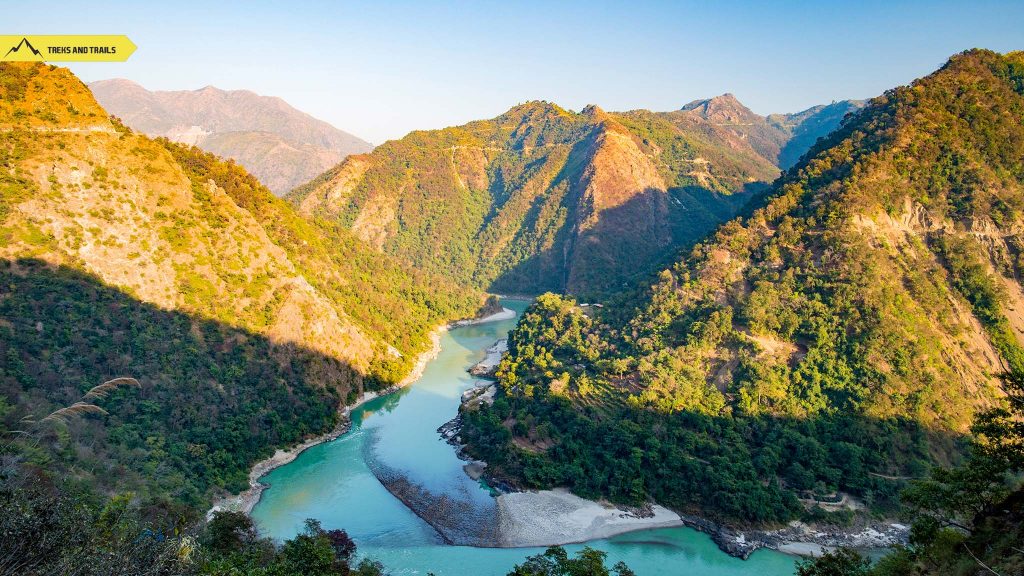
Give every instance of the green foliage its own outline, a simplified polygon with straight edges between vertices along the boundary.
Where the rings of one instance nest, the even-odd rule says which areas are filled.
[[[872,566],[854,552],[845,549],[801,564],[798,569],[798,576],[834,575],[841,576],[972,576],[978,574],[1018,574],[1024,566],[1024,551],[1020,546],[1024,533],[1024,491],[1020,484],[1020,475],[1024,470],[1024,459],[1020,458],[1020,447],[1024,441],[1024,429],[1020,426],[1024,415],[1024,375],[1015,371],[1002,377],[1009,397],[1003,405],[978,415],[974,428],[978,438],[971,443],[968,457],[955,468],[934,468],[927,478],[914,481],[904,492],[903,497],[913,515],[909,546],[896,548]]]
[[[569,557],[566,551],[560,546],[549,547],[544,553],[528,557],[524,563],[515,567],[507,576],[609,576],[613,574],[617,576],[635,576],[634,572],[627,567],[623,562],[619,562],[610,569],[605,566],[606,553],[585,546],[575,557]]]
[[[258,534],[252,521],[245,513],[233,511],[217,511],[206,525],[206,544],[213,550],[219,553],[228,554],[239,551],[250,545],[258,539]]]
[[[62,441],[47,427],[41,445],[26,441],[18,445],[37,458],[60,456],[50,464],[55,469],[70,470],[106,489],[134,489],[145,497],[166,496],[194,506],[205,506],[216,491],[239,491],[248,485],[248,470],[254,461],[269,456],[276,446],[299,442],[307,435],[323,432],[337,423],[338,389],[359,388],[360,375],[337,361],[293,346],[276,345],[259,335],[144,304],[86,274],[67,268],[51,269],[39,261],[0,262],[0,354],[5,360],[0,371],[0,394],[13,404],[4,418],[13,429],[26,414],[38,418],[57,407],[70,405],[91,387],[112,377],[130,375],[142,382],[142,390],[117,390],[97,401],[109,414],[98,417],[88,416],[70,421],[73,440]],[[332,387],[317,386],[324,373],[332,374]]]
[[[528,488],[567,486],[582,496],[639,505],[651,500],[682,509],[698,508],[727,519],[751,522],[779,522],[804,515],[797,498],[814,492],[849,491],[882,508],[894,506],[899,483],[872,475],[871,471],[928,460],[928,435],[922,427],[908,420],[876,421],[842,413],[808,419],[736,416],[691,410],[656,411],[622,400],[610,382],[621,369],[600,359],[610,348],[594,334],[595,323],[569,300],[553,295],[543,295],[530,306],[509,338],[509,353],[497,372],[502,385],[494,405],[464,412],[462,435],[474,455],[492,464],[501,478]],[[596,379],[595,394],[580,395],[580,381]],[[513,434],[524,442],[512,443]]]
[[[242,168],[199,149],[159,139],[193,181],[193,190],[200,191],[211,181],[221,188],[237,205],[250,213],[263,225],[274,242],[283,248],[305,278],[381,342],[388,343],[403,353],[400,358],[383,349],[377,351],[372,366],[372,377],[381,388],[392,385],[405,376],[418,353],[428,347],[430,331],[436,326],[454,318],[472,316],[483,296],[477,291],[468,290],[446,278],[414,270],[370,249],[340,225],[322,220],[310,221],[302,218],[284,201],[276,197]],[[201,301],[204,297],[201,284],[192,283],[182,288]]]
[[[964,464],[953,469],[935,468],[927,479],[915,481],[903,492],[903,500],[922,520],[916,525],[918,540],[930,540],[937,531],[951,526],[966,529],[976,517],[986,512],[1009,495],[1010,491],[1006,477],[1007,471],[1005,463],[993,458],[986,457],[981,451],[971,454]]]
[[[774,164],[774,158],[768,158],[757,153],[753,150],[737,150],[738,147],[722,146],[722,137],[719,132],[683,112],[657,113],[641,110],[615,115],[615,118],[639,138],[646,149],[658,154],[660,165],[672,189],[704,188],[714,192],[729,194],[742,189],[753,177],[767,183],[778,174],[778,168]],[[697,176],[700,172],[695,169],[695,158],[706,162],[707,176]]]
[[[818,558],[799,562],[797,568],[797,576],[870,576],[870,562],[851,549],[839,549],[835,551],[827,552]]]
[[[384,576],[383,566],[379,562],[366,558],[356,561],[356,546],[344,530],[338,529],[325,530],[317,520],[307,519],[302,532],[278,547],[271,539],[259,537],[251,518],[241,513],[217,512],[198,539],[203,546],[196,555],[196,561],[191,564],[192,573],[200,575],[277,576]]]
[[[972,429],[978,440],[976,447],[980,457],[1000,463],[1006,468],[1024,470],[1024,371],[1015,371],[1004,375],[1002,379],[1005,396],[1002,400],[1002,405],[984,412],[977,417]]]
[[[20,162],[27,156],[30,149],[29,138],[26,134],[13,132],[0,141],[0,248],[10,241],[9,234],[2,226],[13,206],[22,201],[31,197],[38,189],[37,185],[21,167]]]
[[[28,66],[5,62],[0,63],[0,89],[5,100],[14,101],[20,100],[24,98],[29,82],[38,74],[39,69],[33,66]]]
[[[143,510],[130,502],[130,496],[104,501],[90,491],[72,485],[54,485],[51,477],[31,467],[6,465],[0,476],[0,573],[31,576],[49,574],[81,574],[85,576],[105,576],[111,574],[149,574],[154,576],[190,574],[191,539],[180,534],[183,524],[175,508],[153,506]]]
[[[934,243],[936,252],[941,255],[950,274],[953,285],[971,305],[975,314],[987,330],[990,336],[1011,369],[1017,372],[1024,371],[1024,350],[1017,341],[1002,309],[1005,304],[1005,290],[989,273],[985,264],[979,256],[981,249],[968,238],[949,237],[944,235],[939,237]]]
[[[259,535],[250,517],[236,512],[217,512],[205,526],[195,526],[171,503],[142,505],[129,493],[107,499],[82,486],[54,479],[51,475],[27,465],[6,465],[0,478],[0,573],[33,576],[48,574],[74,574],[102,576],[121,574],[161,576],[383,576],[383,567],[371,559],[356,560],[356,546],[342,529],[325,530],[316,520],[307,520],[304,531],[281,545]]]

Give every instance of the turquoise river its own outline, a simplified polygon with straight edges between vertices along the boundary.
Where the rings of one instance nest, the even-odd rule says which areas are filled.
[[[475,383],[466,369],[484,357],[484,350],[514,327],[515,319],[454,328],[442,335],[440,352],[416,382],[398,392],[365,403],[352,411],[352,430],[335,440],[309,448],[292,462],[268,473],[262,481],[270,485],[251,514],[264,533],[281,540],[295,535],[306,518],[318,518],[325,528],[343,528],[356,540],[360,555],[379,559],[394,575],[502,576],[528,555],[543,551],[539,548],[480,548],[446,545],[434,530],[383,487],[367,464],[378,458],[390,468],[400,470],[437,493],[447,489],[464,493],[469,482],[452,447],[441,439],[436,429],[457,414],[461,393]],[[772,551],[757,551],[745,562],[721,553],[708,536],[687,528],[665,528],[633,532],[585,544],[607,552],[610,562],[625,561],[639,576],[790,575],[794,573],[794,558]],[[473,497],[490,498],[487,487],[472,485]],[[504,301],[505,306],[520,313],[527,304],[520,301]],[[571,552],[583,548],[581,544],[565,546]]]

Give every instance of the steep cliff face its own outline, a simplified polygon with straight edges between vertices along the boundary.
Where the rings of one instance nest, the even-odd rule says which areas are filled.
[[[131,81],[115,79],[90,83],[89,87],[101,105],[133,129],[153,137],[166,137],[173,141],[196,146],[222,157],[236,160],[275,193],[281,194],[323,172],[349,155],[369,152],[373,145],[295,109],[279,98],[261,96],[245,90],[224,91],[211,86],[191,91],[150,91]]]
[[[668,187],[651,158],[643,153],[631,133],[613,119],[598,111],[592,115],[599,118],[600,127],[593,137],[593,145],[579,183],[581,192],[576,210],[577,215],[571,244],[567,250],[570,259],[567,264],[566,291],[577,293],[585,290],[588,285],[600,284],[600,277],[628,278],[640,263],[658,261],[674,244],[671,226]]]
[[[644,275],[726,219],[778,172],[776,167],[733,134],[699,118],[644,112],[611,114],[592,106],[577,114],[547,103],[533,102],[516,107],[496,119],[438,131],[415,132],[401,140],[386,143],[372,153],[351,158],[288,196],[305,214],[333,218],[351,228],[360,238],[422,269],[437,271],[467,283],[497,291],[528,293],[550,290],[599,295]]]

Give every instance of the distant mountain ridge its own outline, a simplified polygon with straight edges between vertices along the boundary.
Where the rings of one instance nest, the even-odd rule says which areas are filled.
[[[838,127],[847,114],[855,112],[865,106],[865,100],[845,100],[826,105],[819,105],[800,112],[784,114],[772,114],[765,117],[752,112],[730,93],[709,99],[696,100],[684,105],[681,110],[698,116],[717,126],[723,127],[748,140],[751,146],[760,154],[783,169],[787,169],[796,163],[799,159],[819,138],[827,135]]]
[[[174,141],[197,146],[220,156],[236,160],[269,188],[279,195],[319,174],[349,155],[368,152],[373,148],[371,144],[294,108],[280,98],[261,96],[246,90],[225,91],[212,86],[190,91],[150,91],[125,78],[90,82],[89,87],[101,105],[133,129],[151,136],[164,136]]]
[[[522,104],[495,118],[440,130],[416,131],[399,140],[387,142],[369,154],[354,156],[287,196],[307,215],[336,219],[377,248],[414,265],[491,291],[533,294],[550,291],[592,296],[616,290],[651,272],[733,215],[779,174],[778,159],[799,156],[819,137],[838,126],[844,115],[820,113],[827,107],[769,119],[756,115],[730,95],[694,102],[677,112],[632,111],[612,114],[592,105],[577,113],[541,100]]]

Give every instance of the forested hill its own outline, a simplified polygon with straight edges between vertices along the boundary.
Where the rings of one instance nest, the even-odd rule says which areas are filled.
[[[108,117],[83,84],[66,69],[41,65],[0,64],[0,354],[0,417],[6,430],[28,432],[23,457],[112,489],[131,488],[190,504],[204,504],[215,491],[243,489],[249,466],[278,447],[332,427],[339,404],[365,390],[389,386],[407,374],[418,354],[429,347],[429,331],[438,323],[472,314],[482,301],[478,293],[403,266],[377,253],[340,226],[306,221],[241,168],[195,149],[138,135]],[[84,417],[54,419],[24,428],[56,409],[82,400],[84,392],[114,376],[136,377],[142,388],[122,387],[83,399],[108,413],[79,407]]]
[[[805,513],[794,497],[845,491],[872,505],[890,505],[900,486],[890,478],[920,477],[929,464],[957,458],[955,438],[966,432],[975,410],[993,406],[1000,394],[997,374],[1024,366],[1020,340],[1024,326],[1020,260],[1024,177],[1024,54],[972,51],[956,56],[932,75],[879,96],[818,145],[777,183],[752,216],[726,224],[642,292],[599,310],[579,308],[570,300],[548,294],[536,303],[510,338],[510,353],[500,367],[501,391],[493,408],[469,415],[466,433],[476,451],[515,481],[531,486],[568,485],[585,494],[635,502],[650,498],[683,508],[693,506],[739,520],[783,520]]]
[[[681,248],[690,246],[736,214],[745,203],[777,177],[780,151],[802,127],[801,153],[815,140],[807,134],[823,134],[838,125],[843,115],[787,117],[772,124],[758,116],[776,146],[769,151],[737,126],[692,111],[607,113],[592,105],[577,114],[546,102],[528,102],[496,118],[442,130],[414,132],[400,140],[385,143],[369,154],[353,157],[289,195],[303,213],[336,220],[379,249],[423,270],[440,272],[459,281],[496,292],[537,294],[547,290],[589,296],[611,293],[670,263]],[[788,147],[792,156],[801,145]]]

